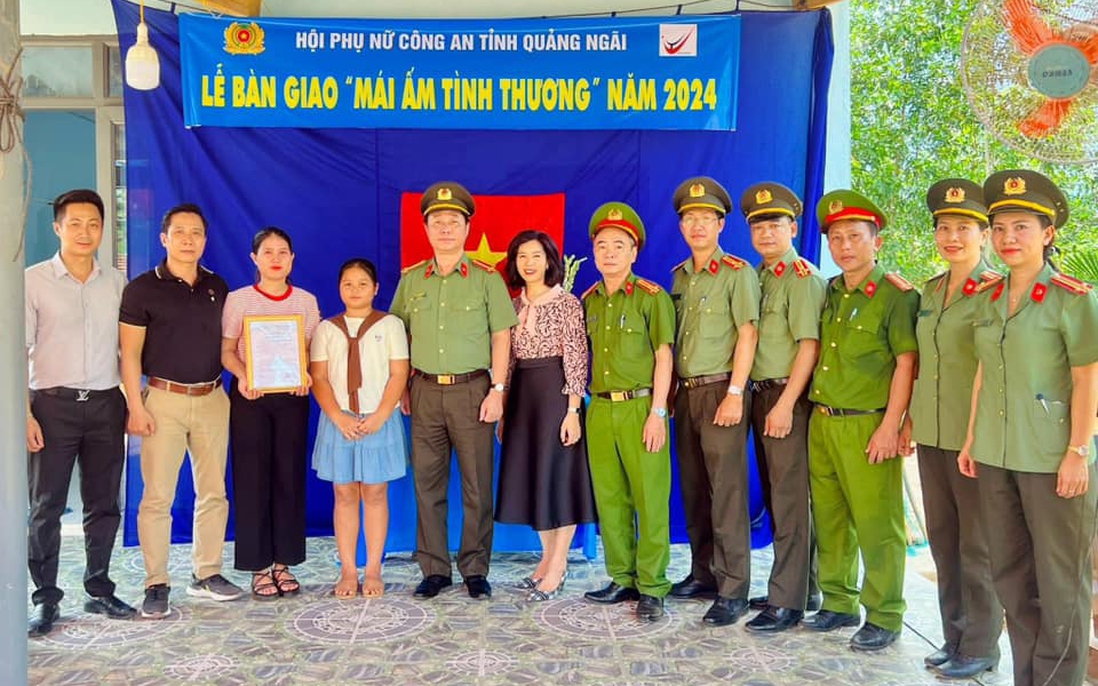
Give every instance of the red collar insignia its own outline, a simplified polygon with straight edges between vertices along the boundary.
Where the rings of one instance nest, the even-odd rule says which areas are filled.
[[[626,295],[632,295],[635,287],[634,282],[630,281],[625,284],[624,289]]]
[[[781,277],[785,270],[786,266],[784,262],[778,262],[773,271],[776,276]]]
[[[1033,288],[1031,293],[1031,297],[1034,302],[1041,303],[1045,297],[1047,290],[1047,286],[1041,283],[1036,283]]]
[[[468,276],[468,264],[463,261],[460,265],[460,273],[463,278]]]
[[[719,272],[719,262],[714,259],[709,263],[708,268],[709,272],[715,275]]]
[[[1000,282],[993,293],[992,297],[992,301],[997,301],[1001,296],[1003,292],[1005,286],[1006,280]]]
[[[963,288],[963,293],[967,296],[969,296],[976,292],[977,283],[973,278],[969,278],[966,282]]]
[[[864,286],[864,291],[868,297],[872,298],[877,290],[877,285],[875,281],[870,281]]]
[[[424,276],[428,278],[434,273],[435,266],[433,260],[427,264]]]

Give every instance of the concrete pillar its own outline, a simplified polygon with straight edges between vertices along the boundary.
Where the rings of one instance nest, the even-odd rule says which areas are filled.
[[[25,229],[23,128],[22,120],[5,110],[1,141],[8,142],[8,121],[19,134],[13,150],[0,154],[0,231],[0,309],[0,462],[0,685],[25,686],[27,682],[27,551],[26,546],[27,496],[26,423],[25,414],[27,379],[24,325],[24,258],[22,238]],[[21,82],[21,66],[15,63],[20,44],[19,0],[0,0],[0,79],[11,70],[15,80]],[[0,90],[0,108],[4,101]]]

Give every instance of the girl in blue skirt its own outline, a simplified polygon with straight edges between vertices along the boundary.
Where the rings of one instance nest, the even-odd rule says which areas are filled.
[[[397,409],[409,376],[409,356],[406,332],[400,319],[372,307],[379,288],[375,267],[368,259],[354,258],[342,264],[339,274],[340,296],[347,310],[319,324],[311,344],[312,391],[322,411],[311,463],[321,479],[333,482],[335,496],[334,531],[342,572],[333,592],[339,599],[355,598],[360,588],[356,562],[356,548],[359,526],[359,502],[364,506],[364,527],[368,559],[360,589],[365,597],[380,597],[385,589],[381,574],[381,562],[388,526],[387,482],[405,476],[408,451],[402,418]]]

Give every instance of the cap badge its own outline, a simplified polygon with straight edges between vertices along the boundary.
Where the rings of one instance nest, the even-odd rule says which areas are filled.
[[[450,188],[446,187],[443,187],[438,189],[436,196],[436,200],[447,201],[452,200],[452,192]]]
[[[964,189],[957,187],[951,187],[946,191],[945,202],[952,203],[960,203],[965,201],[966,195]]]
[[[773,199],[772,193],[767,189],[764,188],[758,191],[755,195],[755,200],[757,204],[765,204],[770,203]]]
[[[829,214],[835,214],[842,211],[844,207],[843,203],[839,200],[833,200],[829,205]]]
[[[704,196],[706,191],[704,185],[700,183],[695,183],[690,186],[689,191],[689,196],[692,198],[699,198]]]
[[[1007,195],[1020,195],[1026,193],[1026,183],[1024,179],[1019,177],[1011,177],[1005,180],[1003,193]]]
[[[607,220],[612,221],[618,221],[622,220],[623,216],[621,209],[613,208],[608,211],[607,216]]]

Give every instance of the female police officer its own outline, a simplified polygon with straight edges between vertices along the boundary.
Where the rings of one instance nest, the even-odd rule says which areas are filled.
[[[944,645],[925,659],[926,664],[948,678],[969,678],[994,666],[998,660],[997,642],[1002,628],[1002,612],[992,585],[985,529],[979,506],[978,481],[962,476],[955,463],[966,436],[973,381],[977,365],[972,326],[979,301],[976,290],[982,285],[1002,281],[1002,276],[991,270],[982,253],[988,238],[988,219],[981,186],[968,180],[951,178],[939,181],[929,189],[926,201],[934,222],[934,238],[940,255],[950,268],[929,280],[922,294],[916,327],[919,348],[920,370],[914,386],[909,418],[913,423],[913,438],[918,444],[918,461],[931,554],[935,560]]]
[[[1013,656],[1015,685],[1082,684],[1086,669],[1091,601],[1089,568],[1098,489],[1094,483],[1093,436],[1098,397],[1098,299],[1088,285],[1056,272],[1047,259],[1057,230],[1068,219],[1065,196],[1051,181],[1034,171],[1012,170],[994,173],[984,184],[996,252],[1010,271],[998,285],[984,289],[974,328],[978,365],[969,435],[957,463],[967,476],[979,475],[981,504],[986,522],[994,585],[1006,612]]]

